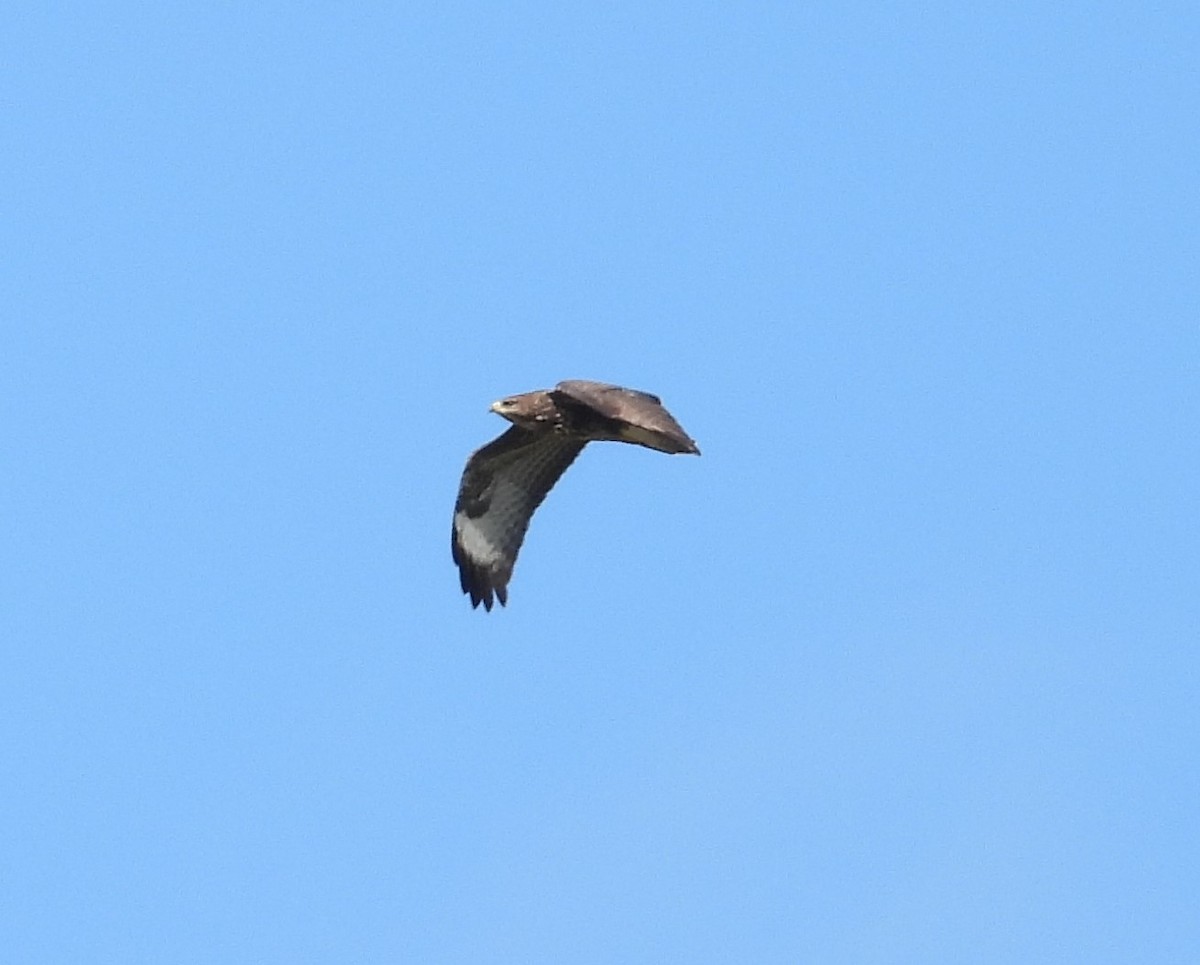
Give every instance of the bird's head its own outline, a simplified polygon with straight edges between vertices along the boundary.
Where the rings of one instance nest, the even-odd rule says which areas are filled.
[[[503,398],[491,404],[490,410],[518,426],[532,430],[544,427],[552,422],[557,411],[548,393],[544,391],[536,391]]]

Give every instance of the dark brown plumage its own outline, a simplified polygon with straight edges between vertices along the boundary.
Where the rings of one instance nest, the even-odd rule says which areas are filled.
[[[470,596],[473,608],[482,603],[489,612],[495,599],[507,604],[507,585],[531,517],[560,476],[590,441],[617,441],[645,446],[662,452],[700,454],[697,446],[654,395],[600,382],[571,380],[559,383],[554,389],[530,392],[502,399],[490,407],[514,425],[470,457],[464,471],[454,512],[452,532],[452,556],[459,569],[462,591]]]

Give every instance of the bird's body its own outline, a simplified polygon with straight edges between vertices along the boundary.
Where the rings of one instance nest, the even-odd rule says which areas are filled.
[[[459,568],[462,590],[471,596],[472,605],[491,610],[494,597],[503,605],[507,603],[507,585],[531,516],[561,475],[590,441],[619,441],[645,446],[662,452],[699,454],[698,448],[653,394],[597,382],[573,380],[561,382],[553,389],[530,392],[501,399],[490,408],[514,424],[510,429],[471,455],[464,471],[454,513],[452,533],[452,557]]]

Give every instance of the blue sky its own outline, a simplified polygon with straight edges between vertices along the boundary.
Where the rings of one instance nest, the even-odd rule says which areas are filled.
[[[0,916],[13,962],[1142,962],[1195,960],[1200,951],[1200,595],[1198,14],[1193,4],[530,4],[21,4],[6,18],[0,155],[4,555],[0,559]],[[503,611],[471,611],[449,558],[450,509],[466,455],[504,429],[489,403],[569,377],[607,380],[658,392],[705,453],[699,460],[617,445],[590,446],[536,516]]]

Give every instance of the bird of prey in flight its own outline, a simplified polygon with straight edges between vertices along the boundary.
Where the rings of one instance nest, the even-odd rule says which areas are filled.
[[[532,515],[565,470],[590,441],[612,441],[636,444],[671,454],[699,454],[698,447],[653,394],[593,381],[567,380],[552,389],[529,392],[500,399],[489,408],[513,424],[503,434],[471,455],[463,473],[454,512],[452,532],[452,556],[459,569],[462,591],[470,596],[473,608],[481,603],[490,612],[494,598],[506,606],[508,582]]]

